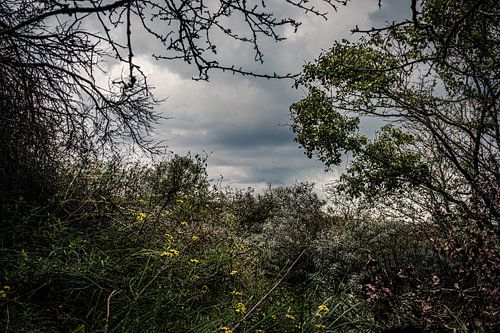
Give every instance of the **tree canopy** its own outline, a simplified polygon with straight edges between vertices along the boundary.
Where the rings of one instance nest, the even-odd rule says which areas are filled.
[[[422,204],[432,197],[431,211],[449,213],[456,207],[463,211],[480,213],[483,223],[487,225],[495,224],[499,214],[499,194],[500,184],[499,161],[500,131],[498,115],[499,79],[500,69],[498,65],[500,36],[499,32],[500,14],[497,1],[427,0],[412,3],[411,18],[382,27],[363,30],[357,27],[353,31],[362,35],[357,42],[338,41],[314,62],[306,65],[295,85],[307,88],[308,96],[291,106],[292,121],[291,128],[296,134],[296,139],[309,157],[316,156],[329,167],[340,164],[345,153],[352,153],[352,161],[337,187],[353,196],[376,200],[393,193],[412,193],[407,197],[416,203]],[[372,140],[360,132],[360,118],[365,116],[381,119],[386,123]]]

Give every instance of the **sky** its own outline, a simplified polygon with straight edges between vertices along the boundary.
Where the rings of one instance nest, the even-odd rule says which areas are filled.
[[[155,109],[165,118],[155,128],[152,139],[164,141],[170,151],[180,155],[208,153],[208,172],[211,179],[218,182],[222,176],[222,184],[238,188],[252,187],[259,190],[270,184],[274,186],[292,185],[298,182],[314,182],[317,190],[321,191],[324,185],[336,178],[346,165],[325,173],[325,166],[314,159],[308,159],[294,139],[294,135],[285,124],[290,121],[289,108],[291,104],[306,96],[302,89],[294,89],[292,80],[269,80],[211,71],[209,81],[195,81],[191,78],[197,74],[196,69],[179,62],[157,61],[150,57],[157,50],[155,44],[146,35],[135,39],[134,45],[137,62],[148,76],[149,84],[155,87],[154,93],[157,97],[166,99]],[[378,0],[353,0],[346,6],[340,6],[337,12],[330,11],[327,21],[312,15],[306,15],[298,9],[287,6],[278,9],[284,14],[303,22],[297,33],[285,31],[288,40],[278,43],[263,40],[261,44],[264,55],[264,65],[254,63],[252,50],[222,37],[219,41],[219,59],[260,72],[297,73],[301,71],[302,66],[318,57],[321,52],[329,49],[335,40],[346,38],[353,40],[358,37],[350,32],[356,25],[366,28],[383,25],[387,21],[393,21],[410,14],[410,0],[387,0],[382,2],[382,8],[378,7]],[[363,130],[368,132],[374,130],[373,122],[367,121]]]

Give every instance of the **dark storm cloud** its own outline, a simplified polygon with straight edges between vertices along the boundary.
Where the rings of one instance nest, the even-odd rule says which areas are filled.
[[[197,73],[192,67],[176,62],[155,61],[149,56],[159,48],[150,38],[140,38],[136,45],[140,50],[138,60],[149,77],[149,82],[156,87],[156,96],[169,98],[157,108],[164,116],[170,118],[157,126],[154,139],[164,140],[172,151],[179,154],[210,152],[208,172],[213,179],[224,175],[224,182],[239,187],[253,186],[261,189],[268,183],[279,185],[292,184],[299,181],[312,181],[321,185],[331,180],[335,173],[325,174],[323,165],[316,161],[307,159],[293,140],[293,134],[285,125],[289,120],[289,106],[304,96],[304,92],[292,88],[293,82],[289,80],[268,80],[237,76],[226,73],[213,72],[209,82],[195,82],[190,79]],[[296,34],[284,30],[289,40],[281,43],[263,40],[261,44],[265,57],[265,63],[261,65],[255,63],[252,49],[222,36],[217,37],[221,62],[237,64],[258,72],[299,73],[304,64],[314,59],[324,50],[329,49],[335,39],[354,38],[349,31],[357,24],[361,27],[377,25],[409,7],[409,0],[405,6],[394,0],[385,2],[380,11],[376,1],[358,0],[332,14],[328,22],[284,6],[280,14],[298,17],[304,23]],[[372,123],[367,121],[367,132],[371,129]],[[242,24],[236,21],[232,24]]]

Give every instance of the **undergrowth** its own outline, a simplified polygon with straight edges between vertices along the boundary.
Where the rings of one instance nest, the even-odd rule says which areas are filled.
[[[0,242],[0,324],[4,332],[356,332],[380,332],[385,328],[410,324],[425,327],[409,314],[405,315],[396,304],[386,304],[383,293],[406,294],[411,286],[390,287],[370,281],[378,274],[414,265],[423,274],[436,274],[442,262],[433,254],[430,241],[408,224],[388,221],[345,220],[324,210],[325,202],[319,199],[308,183],[285,188],[269,188],[260,194],[216,188],[208,181],[203,158],[177,156],[157,165],[124,164],[118,161],[69,166],[60,172],[58,191],[44,202],[35,203],[19,198],[3,203]],[[374,260],[383,261],[383,267],[375,270]],[[410,241],[407,236],[411,231],[414,235]]]

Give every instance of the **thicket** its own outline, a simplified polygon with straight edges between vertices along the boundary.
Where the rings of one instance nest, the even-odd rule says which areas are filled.
[[[208,181],[203,157],[174,156],[153,166],[114,160],[66,165],[59,173],[57,190],[41,204],[20,197],[3,205],[0,239],[0,326],[7,332],[304,332],[380,332],[387,328],[413,326],[431,331],[456,330],[493,331],[498,328],[496,294],[498,263],[496,238],[485,232],[455,227],[446,230],[358,212],[348,216],[341,207],[326,207],[326,202],[318,197],[310,183],[267,189],[261,193],[217,188]]]

